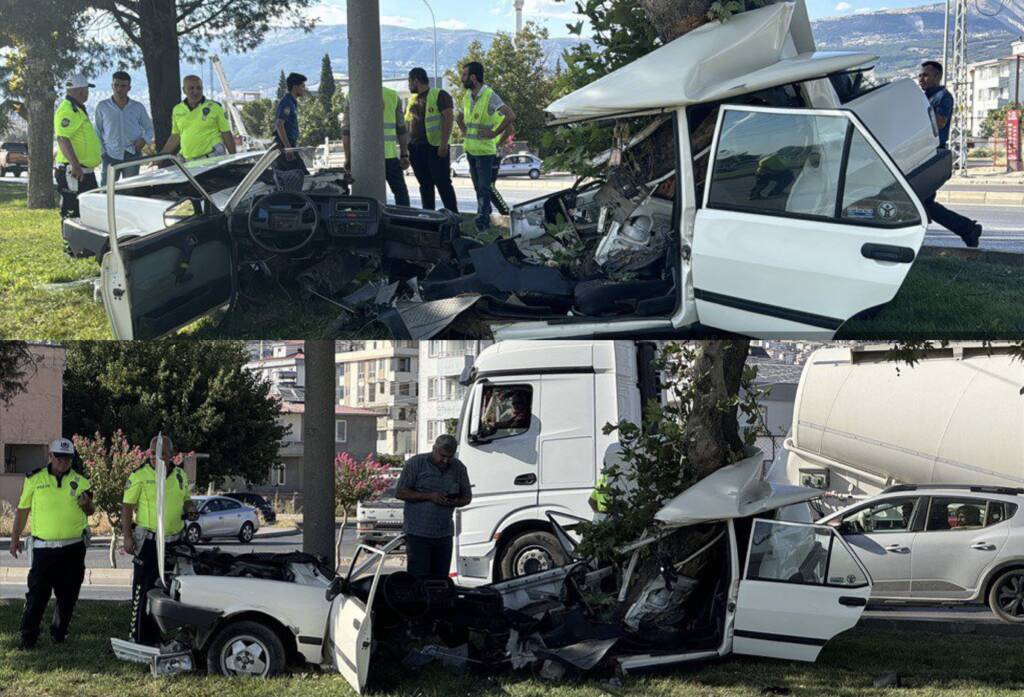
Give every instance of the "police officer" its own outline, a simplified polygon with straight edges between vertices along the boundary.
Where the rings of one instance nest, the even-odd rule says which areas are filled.
[[[82,75],[75,75],[65,83],[67,90],[66,97],[59,105],[54,116],[54,128],[58,146],[55,170],[55,181],[62,198],[61,213],[62,218],[79,217],[78,194],[97,188],[98,184],[93,170],[101,164],[102,150],[99,138],[86,110],[85,104],[88,100],[90,88],[95,87]]]
[[[280,101],[277,108],[274,132],[275,138],[275,145],[285,151],[284,155],[278,159],[275,165],[278,170],[306,170],[305,164],[292,149],[297,147],[299,138],[298,100],[306,95],[306,76],[293,72],[286,77],[287,92]]]
[[[146,595],[157,583],[158,575],[156,536],[158,516],[156,493],[156,459],[158,451],[167,466],[163,517],[165,542],[173,542],[178,540],[184,527],[184,517],[197,518],[196,510],[189,494],[189,481],[185,470],[173,463],[174,448],[170,438],[165,435],[161,440],[155,436],[150,443],[150,460],[131,474],[122,501],[122,531],[125,552],[133,555],[132,600],[130,626],[130,638],[137,643],[157,645],[161,636],[154,620],[147,614]]]
[[[235,142],[226,113],[220,103],[205,99],[201,77],[190,75],[183,79],[184,100],[175,106],[172,112],[172,133],[161,152],[165,154],[175,153],[180,148],[181,156],[186,160],[194,160],[237,152]]]
[[[43,616],[52,592],[57,598],[50,631],[53,643],[62,643],[66,639],[72,615],[84,577],[88,531],[87,516],[94,512],[89,479],[71,470],[74,448],[70,440],[61,437],[50,443],[47,467],[35,470],[25,480],[19,503],[10,544],[11,555],[16,558],[21,548],[20,536],[30,518],[32,534],[29,540],[29,556],[31,560],[25,608],[21,623],[21,649],[31,649],[36,645]]]
[[[384,107],[383,111],[385,151],[385,174],[387,183],[394,197],[396,205],[409,207],[410,203],[408,188],[404,176],[404,171],[410,167],[409,146],[409,136],[401,100],[396,91],[386,87],[382,87]],[[346,111],[345,123],[342,132],[344,150],[347,168],[350,161],[351,145],[349,112]]]

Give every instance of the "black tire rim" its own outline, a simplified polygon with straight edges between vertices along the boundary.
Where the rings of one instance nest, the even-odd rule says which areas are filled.
[[[1024,574],[1014,574],[1005,579],[999,586],[996,592],[997,605],[1005,615],[1019,621],[1024,621]]]

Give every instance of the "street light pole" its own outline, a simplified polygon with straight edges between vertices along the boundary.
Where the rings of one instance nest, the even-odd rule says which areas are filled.
[[[436,16],[428,0],[423,0],[431,15],[433,28],[433,45],[434,67],[434,82],[433,87],[440,89],[442,86],[440,83],[440,76],[438,70],[438,48],[437,29]]]

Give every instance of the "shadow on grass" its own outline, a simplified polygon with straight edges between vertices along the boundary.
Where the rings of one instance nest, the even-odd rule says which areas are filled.
[[[27,193],[27,186],[22,184],[17,184],[4,181],[0,178],[0,206],[11,205],[25,205]]]

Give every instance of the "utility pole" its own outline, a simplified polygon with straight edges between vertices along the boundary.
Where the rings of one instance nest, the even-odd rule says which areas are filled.
[[[334,342],[330,340],[305,341],[304,347],[306,376],[303,424],[303,552],[334,559],[335,521],[335,487],[333,465],[335,454],[335,384],[336,378]]]
[[[351,147],[350,164],[354,181],[352,194],[374,198],[382,202],[386,200],[382,84],[379,0],[359,0],[347,3],[347,26],[349,45],[348,51],[350,81],[349,86]]]
[[[516,16],[516,35],[522,34],[523,29],[523,12],[525,4],[525,0],[515,0],[514,5]]]
[[[955,0],[956,8],[952,41],[952,54],[951,65],[946,69],[949,73],[955,105],[949,138],[949,144],[953,157],[953,167],[963,177],[967,177],[967,160],[968,140],[970,136],[970,123],[973,112],[973,86],[968,75],[967,53],[969,0]]]

